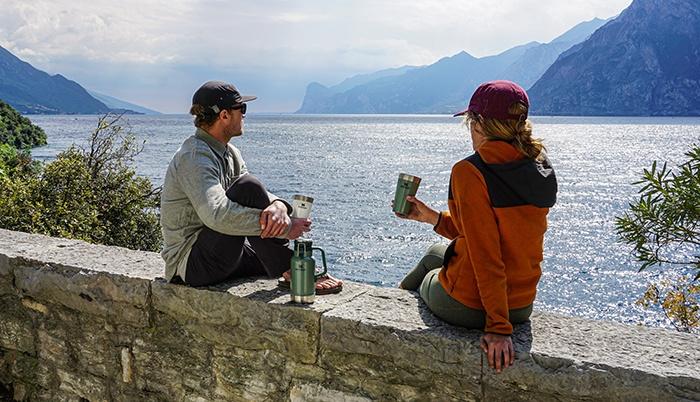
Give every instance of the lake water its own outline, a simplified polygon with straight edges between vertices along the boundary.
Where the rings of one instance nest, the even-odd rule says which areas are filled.
[[[241,150],[249,168],[276,194],[287,199],[297,192],[315,197],[312,238],[329,256],[329,271],[338,277],[383,286],[394,286],[432,243],[441,240],[427,225],[401,220],[393,215],[390,205],[399,171],[414,174],[423,178],[418,196],[437,209],[446,209],[447,189],[451,166],[471,153],[471,145],[467,129],[459,120],[448,116],[266,115],[247,115],[245,135],[232,141]],[[535,136],[543,138],[556,171],[559,183],[558,202],[550,212],[549,229],[546,236],[542,279],[539,285],[536,308],[570,315],[657,326],[670,326],[661,312],[644,310],[634,304],[649,283],[672,273],[651,269],[639,274],[628,247],[619,243],[614,231],[614,217],[624,212],[637,193],[637,188],[631,184],[654,159],[676,164],[686,159],[683,154],[695,143],[700,143],[700,118],[580,118],[534,117]],[[136,171],[160,185],[170,159],[179,146],[194,130],[190,117],[185,115],[125,117],[133,133],[147,143],[135,162]],[[32,150],[34,158],[48,161],[73,144],[84,144],[97,121],[97,116],[32,116],[31,120],[46,130],[49,145]]]

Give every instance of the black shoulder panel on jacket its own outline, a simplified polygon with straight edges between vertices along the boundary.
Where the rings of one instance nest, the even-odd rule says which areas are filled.
[[[541,162],[529,159],[525,159],[503,164],[486,164],[477,152],[466,159],[470,163],[476,167],[484,178],[492,205],[497,208],[502,207],[512,207],[524,205],[533,205],[539,207],[552,207],[556,201],[557,185],[555,173],[548,159]]]

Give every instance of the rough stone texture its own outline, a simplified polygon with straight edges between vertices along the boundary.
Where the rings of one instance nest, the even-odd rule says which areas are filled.
[[[30,314],[18,303],[16,298],[10,297],[1,297],[0,302],[0,331],[0,348],[8,350],[14,350],[30,354],[34,354],[34,343],[32,342],[34,337]]]
[[[139,326],[148,326],[148,320],[146,308],[149,289],[149,281],[141,279],[135,279],[103,272],[94,272],[62,266],[51,266],[21,265],[14,268],[15,285],[22,295],[29,296],[34,299],[64,306],[74,310],[112,319],[116,322],[124,322]]]
[[[290,402],[320,402],[332,400],[342,402],[370,402],[370,399],[353,395],[337,390],[330,389],[318,384],[301,383],[299,384],[294,384],[290,391]]]
[[[361,387],[365,389],[365,394],[375,399],[390,399],[397,395],[403,400],[477,399],[480,393],[481,362],[478,350],[478,332],[461,329],[444,324],[430,313],[415,293],[394,289],[369,288],[366,292],[353,300],[325,314],[322,321],[320,366],[330,372],[334,383],[342,389],[351,390]]]
[[[8,256],[0,253],[0,296],[13,293],[14,289],[12,285],[13,283],[13,275],[11,270]]]
[[[517,327],[514,337],[517,354],[516,365],[498,376],[483,365],[478,332],[452,327],[435,318],[413,292],[347,283],[342,294],[318,297],[314,305],[303,306],[290,303],[288,293],[277,288],[274,280],[246,280],[204,289],[167,284],[159,277],[164,267],[158,255],[0,230],[0,385],[16,400],[76,401],[81,400],[225,401],[230,400],[272,401],[463,400],[554,401],[700,400],[700,353],[696,336],[655,329],[536,313],[530,323]]]

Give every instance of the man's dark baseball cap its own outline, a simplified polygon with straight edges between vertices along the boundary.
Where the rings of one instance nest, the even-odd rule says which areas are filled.
[[[192,105],[199,105],[212,108],[216,114],[224,109],[229,109],[237,105],[257,99],[257,96],[242,96],[234,85],[220,81],[208,81],[201,86],[194,94],[192,100]]]
[[[524,115],[516,114],[510,114],[508,110],[515,103],[521,103],[529,109],[529,99],[524,89],[514,82],[501,80],[482,83],[476,90],[472,96],[468,106],[465,110],[454,114],[453,117],[465,115],[468,112],[476,113],[485,118],[506,119],[527,119],[527,111]]]

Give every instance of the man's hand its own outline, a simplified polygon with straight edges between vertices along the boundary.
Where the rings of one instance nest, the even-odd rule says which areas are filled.
[[[291,227],[288,234],[287,234],[286,238],[290,240],[294,240],[298,238],[303,234],[311,230],[310,225],[311,227],[311,220],[306,218],[291,218]]]
[[[508,335],[502,335],[490,333],[486,333],[481,338],[481,348],[487,356],[487,359],[490,367],[495,369],[497,374],[514,363],[515,357],[514,349],[511,337]]]
[[[396,216],[406,219],[413,220],[420,222],[428,223],[434,226],[438,223],[439,212],[433,209],[423,202],[417,198],[413,196],[406,196],[407,201],[413,205],[410,211],[407,215],[402,215],[395,213]]]
[[[287,214],[287,208],[285,204],[279,201],[275,201],[262,211],[260,218],[261,233],[260,238],[268,238],[279,237],[285,234],[288,230],[291,223],[290,217]]]

